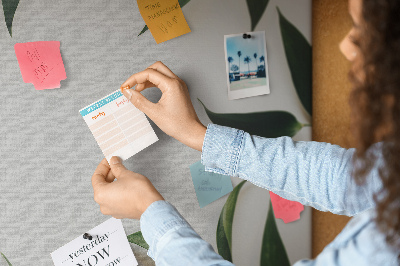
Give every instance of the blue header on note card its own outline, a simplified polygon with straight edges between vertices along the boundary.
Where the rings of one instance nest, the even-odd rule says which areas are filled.
[[[104,98],[93,104],[88,107],[81,110],[80,113],[83,116],[85,116],[92,112],[109,103],[122,96],[124,95],[119,91],[116,91],[116,92]]]

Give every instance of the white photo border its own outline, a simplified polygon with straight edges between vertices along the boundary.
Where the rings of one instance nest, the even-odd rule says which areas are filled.
[[[229,100],[233,100],[237,99],[250,97],[268,94],[270,93],[269,81],[268,64],[266,44],[265,35],[265,31],[258,31],[254,32],[245,32],[253,36],[260,36],[263,38],[259,41],[263,42],[264,53],[265,57],[264,61],[265,65],[266,85],[257,87],[247,88],[234,91],[230,91],[229,72],[230,72],[229,67],[227,51],[227,38],[234,37],[243,36],[243,33],[238,34],[224,35],[224,40],[225,60],[227,80],[228,98]]]

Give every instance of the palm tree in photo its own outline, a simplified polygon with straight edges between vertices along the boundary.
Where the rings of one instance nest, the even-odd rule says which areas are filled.
[[[231,62],[235,61],[234,60],[230,55],[227,60],[228,60],[229,66],[229,71],[231,68]]]
[[[239,80],[240,78],[240,58],[242,54],[241,51],[239,51],[237,52],[239,59]]]
[[[257,53],[254,53],[253,55],[255,59],[256,69],[255,67],[256,74],[258,69],[257,60]]]
[[[265,60],[264,56],[262,56],[259,58],[261,64],[261,62],[264,62],[264,72],[265,70]]]
[[[236,64],[233,64],[231,67],[231,71],[234,72],[238,72],[239,68]]]
[[[265,61],[264,55],[263,57],[262,55],[259,59],[261,64],[263,62],[264,62],[264,65],[259,64],[261,65],[258,66],[257,77],[266,77]]]
[[[247,55],[244,59],[244,61],[247,65],[248,63],[248,77],[250,77],[250,74],[249,65],[251,61],[251,58],[248,56]]]

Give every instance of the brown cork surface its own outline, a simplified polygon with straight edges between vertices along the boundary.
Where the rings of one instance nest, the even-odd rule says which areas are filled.
[[[313,48],[313,140],[317,141],[333,143],[348,148],[352,146],[351,142],[348,137],[349,133],[350,115],[350,108],[348,102],[349,95],[351,88],[347,75],[350,65],[339,51],[339,43],[351,28],[351,21],[348,11],[348,0],[313,0],[312,36]],[[328,243],[332,241],[348,222],[349,218],[345,216],[341,216],[313,210],[312,223],[312,256],[314,257],[318,255]]]

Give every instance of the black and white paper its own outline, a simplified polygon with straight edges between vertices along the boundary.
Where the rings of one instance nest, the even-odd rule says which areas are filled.
[[[91,230],[87,232],[82,232],[82,235],[58,249],[51,254],[55,266],[106,266],[123,265],[136,266],[138,264],[128,241],[121,221],[115,218],[111,218]],[[91,241],[82,237],[84,233],[88,233],[93,237]]]

